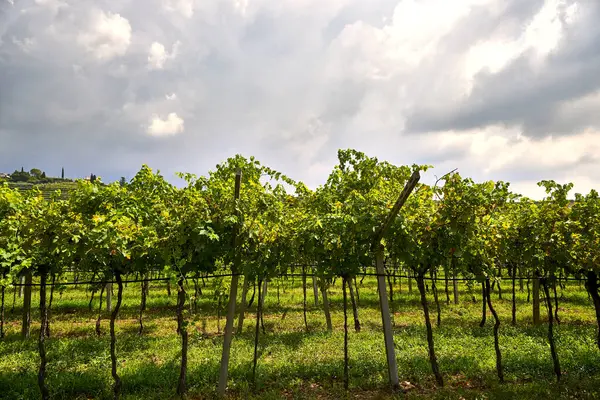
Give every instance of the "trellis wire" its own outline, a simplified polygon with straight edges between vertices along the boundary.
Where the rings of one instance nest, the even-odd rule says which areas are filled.
[[[70,286],[100,284],[111,284],[117,282],[112,280],[98,280],[96,281],[60,282],[50,283],[46,283],[46,287],[59,286]],[[426,281],[432,281],[465,282],[480,281],[476,278],[456,277],[440,278],[422,277]],[[238,276],[244,276],[244,274],[238,273],[239,274],[229,273],[227,274],[214,274],[202,275],[186,276],[185,279],[208,279]],[[356,277],[369,276],[378,277],[380,276],[394,278],[417,279],[413,276],[393,274],[382,274],[366,272],[355,275]],[[123,280],[122,283],[159,282],[165,282],[173,279],[168,277],[158,278],[137,279],[127,280]],[[287,273],[274,276],[271,278],[294,277],[321,277],[323,276],[313,273],[300,274],[296,273]],[[15,287],[37,287],[42,285],[38,283],[30,283],[32,284],[14,282],[8,286]],[[584,282],[585,278],[571,278],[565,277],[559,279],[562,281],[567,281]],[[495,277],[494,280],[508,281],[512,281],[513,277]],[[544,277],[515,277],[514,280],[521,279],[544,279]]]

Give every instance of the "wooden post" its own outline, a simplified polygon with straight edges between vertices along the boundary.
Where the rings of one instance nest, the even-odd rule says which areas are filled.
[[[386,287],[385,276],[383,246],[380,247],[376,254],[376,266],[378,287],[381,313],[383,328],[388,370],[388,376],[391,386],[395,389],[399,389],[399,381],[393,336],[392,326]]]
[[[381,226],[376,232],[371,249],[375,254],[378,287],[378,291],[380,302],[380,306],[384,336],[388,369],[388,375],[391,386],[395,390],[399,388],[399,382],[392,327],[391,319],[387,294],[385,278],[384,255],[384,248],[381,241],[410,194],[417,184],[420,178],[419,171],[414,171],[402,191],[392,209]]]
[[[502,298],[502,289],[501,285],[502,271],[502,263],[499,263],[498,266],[498,277],[499,279],[497,280],[498,294],[500,301]]]
[[[396,263],[396,273],[399,274],[398,279],[398,292],[401,293],[402,293],[402,269]]]
[[[347,306],[347,293],[346,288],[348,280],[344,275],[343,280],[343,299],[344,321],[344,389],[348,392],[349,384],[349,374],[348,345],[348,329]]]
[[[456,276],[454,276],[453,279],[453,290],[454,304],[459,304],[459,298],[458,285],[458,281]]]
[[[330,305],[328,300],[327,289],[327,285],[324,279],[321,282],[321,291],[323,303],[323,307],[326,320],[327,329],[330,333],[332,330],[332,323],[330,309]]]
[[[29,269],[25,276],[25,283],[23,301],[22,329],[22,338],[28,338],[30,334],[31,314],[32,282],[32,273]]]
[[[303,299],[303,316],[305,328],[305,329],[308,334],[309,330],[307,320],[307,292],[306,277],[305,268],[306,267],[302,266],[302,277]]]
[[[228,366],[230,355],[230,351],[233,334],[233,327],[235,316],[235,310],[237,298],[237,293],[239,277],[237,274],[237,268],[239,264],[239,252],[237,251],[238,243],[237,232],[239,228],[239,224],[237,222],[233,234],[233,247],[235,254],[232,269],[233,274],[230,287],[230,292],[227,317],[225,329],[222,357],[221,361],[218,386],[218,393],[219,397],[224,397],[227,384]],[[240,194],[241,179],[242,171],[237,169],[235,179],[234,204],[237,204]],[[236,216],[239,216],[236,206]]]
[[[264,309],[264,304],[265,298],[267,294],[267,287],[268,287],[267,283],[267,279],[265,278],[263,282],[262,297],[261,296],[263,311]]]
[[[243,330],[243,325],[245,316],[246,306],[247,294],[249,287],[249,280],[247,276],[244,279],[240,309],[238,321],[237,334],[241,334]]]
[[[40,358],[40,365],[38,371],[38,383],[40,390],[42,400],[49,400],[50,398],[48,388],[45,383],[46,368],[47,362],[45,343],[47,323],[48,316],[46,304],[46,289],[47,273],[45,269],[41,274],[40,281],[41,281],[40,288],[40,317],[41,321],[38,342],[38,346]]]
[[[356,332],[360,332],[361,328],[359,319],[358,314],[356,298],[353,287],[352,282],[353,279],[348,279],[347,281],[349,290],[350,292],[350,296],[352,304],[354,321],[355,329]]]
[[[519,288],[522,293],[524,290],[524,280],[522,275],[522,271],[520,272],[519,281]]]
[[[317,283],[316,277],[313,274],[312,278],[313,286],[314,299],[315,307],[318,307],[319,299]],[[313,272],[314,274],[314,271]]]
[[[106,308],[108,312],[111,312],[112,310],[112,283],[107,283],[106,288],[106,301],[107,303]]]
[[[457,260],[453,255],[451,259],[451,264],[453,283],[453,290],[454,304],[459,304],[459,298],[458,283],[456,269]]]
[[[539,277],[537,273],[535,273],[532,279],[533,279],[533,323],[536,325],[540,324],[540,281]]]

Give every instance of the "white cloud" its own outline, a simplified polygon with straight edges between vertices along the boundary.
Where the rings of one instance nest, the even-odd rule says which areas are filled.
[[[166,0],[164,3],[164,7],[167,11],[172,12],[176,12],[180,14],[186,18],[191,18],[194,14],[195,7],[194,0]]]
[[[131,41],[132,28],[128,20],[120,15],[99,10],[94,13],[88,30],[80,33],[77,38],[78,43],[95,56],[98,60],[105,61],[112,59],[116,57],[125,55],[130,45]]]
[[[167,59],[167,54],[165,48],[162,44],[157,42],[153,42],[150,49],[148,57],[148,64],[149,68],[154,69],[162,69]]]
[[[150,48],[148,58],[148,68],[152,70],[153,69],[164,69],[166,61],[173,59],[177,56],[180,43],[178,40],[173,45],[170,53],[167,52],[163,44],[157,42],[153,42]]]
[[[474,75],[485,68],[492,73],[497,73],[527,51],[532,50],[534,55],[530,60],[533,66],[539,68],[559,43],[567,26],[576,22],[578,11],[577,3],[567,4],[566,0],[546,0],[543,5],[517,37],[506,37],[502,36],[494,37],[479,42],[470,48],[465,58],[465,77],[467,81],[466,92],[471,93]]]
[[[511,184],[511,190],[533,198],[542,198],[545,191],[538,189],[536,183],[543,179],[553,179],[562,183],[571,182],[575,183],[575,191],[586,192],[592,187],[600,187],[600,181],[594,173],[600,163],[600,131],[586,130],[576,135],[556,137],[550,136],[539,140],[535,140],[521,135],[520,130],[514,128],[510,129],[499,126],[491,126],[484,129],[476,129],[465,132],[456,132],[452,131],[436,134],[430,137],[430,142],[434,144],[434,149],[443,153],[455,152],[459,155],[451,161],[472,175],[477,175],[478,179],[508,180]]]
[[[415,68],[427,57],[435,54],[442,39],[455,28],[461,19],[467,15],[473,6],[488,2],[490,0],[469,0],[448,2],[444,0],[403,0],[398,3],[394,10],[392,19],[383,27],[377,28],[360,21],[347,25],[336,40],[340,46],[349,50],[351,54],[358,51],[350,66],[363,64],[360,73],[367,77],[375,77],[379,76],[388,77],[400,71]]]
[[[39,6],[48,7],[54,10],[55,10],[62,7],[66,7],[68,6],[66,2],[59,0],[35,0],[35,4]]]
[[[284,131],[280,133],[287,140],[287,149],[293,157],[297,159],[304,164],[309,164],[315,160],[315,156],[327,143],[330,134],[329,127],[317,118],[312,117],[298,123],[300,127],[298,131]]]
[[[245,16],[247,11],[249,0],[234,0],[234,8],[243,16]]]
[[[154,115],[151,119],[150,123],[147,128],[147,133],[152,136],[160,137],[167,136],[171,136],[175,135],[184,131],[184,120],[177,115],[177,114],[173,112],[168,114],[166,119],[161,119],[158,115]]]
[[[546,197],[545,188],[537,186],[538,180],[524,180],[520,181],[511,181],[509,187],[510,191],[536,200],[540,200]],[[573,188],[569,193],[569,198],[575,198],[575,193],[588,194],[592,188],[598,191],[600,182],[592,180],[587,176],[570,175],[567,179],[563,179],[558,181],[559,184],[573,183]]]
[[[176,93],[173,93],[165,95],[165,98],[168,100],[173,100],[177,99],[177,97]]]
[[[519,129],[509,129],[499,126],[491,126],[484,129],[478,129],[461,133],[452,131],[435,135],[436,146],[443,149],[457,146],[468,150],[469,157],[485,166],[485,172],[500,172],[507,168],[525,168],[534,163],[537,168],[565,168],[590,155],[600,154],[600,132],[590,130],[571,136],[554,137],[550,136],[539,140],[535,140],[521,135]]]

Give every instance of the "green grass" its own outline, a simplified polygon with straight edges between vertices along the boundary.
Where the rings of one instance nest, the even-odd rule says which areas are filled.
[[[442,325],[434,328],[437,355],[446,384],[445,388],[437,388],[429,365],[424,323],[415,284],[411,295],[404,281],[400,295],[396,284],[394,302],[395,340],[400,379],[408,390],[405,395],[393,394],[387,389],[386,363],[375,279],[366,278],[360,289],[359,317],[363,328],[360,333],[354,333],[351,308],[349,314],[350,398],[506,399],[515,398],[547,399],[600,398],[600,352],[594,342],[596,328],[592,306],[583,288],[573,282],[562,295],[559,312],[562,322],[555,332],[564,379],[556,385],[547,339],[547,325],[533,326],[530,321],[531,305],[526,302],[526,293],[518,292],[518,324],[510,326],[510,296],[506,282],[503,301],[493,294],[493,302],[502,320],[500,340],[507,384],[497,383],[491,314],[485,328],[479,328],[481,305],[471,301],[466,287],[461,286],[461,305],[446,305],[444,291],[440,290],[442,305]],[[276,281],[270,284],[265,307],[266,336],[261,334],[256,389],[250,386],[255,322],[254,315],[247,315],[243,334],[234,337],[231,355],[228,396],[237,399],[332,399],[343,398],[343,315],[341,283],[330,289],[334,331],[327,334],[322,310],[314,306],[309,286],[309,334],[304,331],[301,281],[297,277],[292,288],[291,280],[281,281],[278,302]],[[145,319],[146,332],[141,337],[136,334],[140,291],[139,284],[130,284],[125,288],[123,305],[117,325],[118,370],[123,382],[123,399],[174,399],[179,369],[180,340],[176,333],[175,307],[176,296],[167,297],[165,284],[156,281],[151,287]],[[56,292],[51,317],[52,336],[47,342],[48,355],[47,380],[53,399],[111,399],[111,384],[108,326],[108,314],[104,313],[102,337],[94,334],[96,311],[88,312],[89,292],[69,285],[62,295]],[[0,341],[0,399],[33,399],[39,397],[37,384],[39,315],[34,311],[31,338],[24,341],[20,338],[20,298],[11,314],[13,292],[9,289],[6,296],[7,336]],[[217,313],[210,280],[199,299],[196,313],[187,311],[190,336],[188,362],[189,399],[214,398],[223,338],[217,331]],[[435,308],[432,304],[432,318],[435,322]],[[33,305],[38,304],[38,297],[34,294]]]

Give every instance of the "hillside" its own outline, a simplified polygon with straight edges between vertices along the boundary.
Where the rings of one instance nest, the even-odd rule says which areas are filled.
[[[8,182],[9,187],[17,189],[24,191],[30,190],[36,187],[42,192],[43,196],[46,200],[50,199],[53,193],[60,189],[61,193],[61,198],[64,199],[68,198],[69,192],[77,187],[77,183],[70,181],[64,181],[66,182],[43,183],[39,184],[26,182]]]

